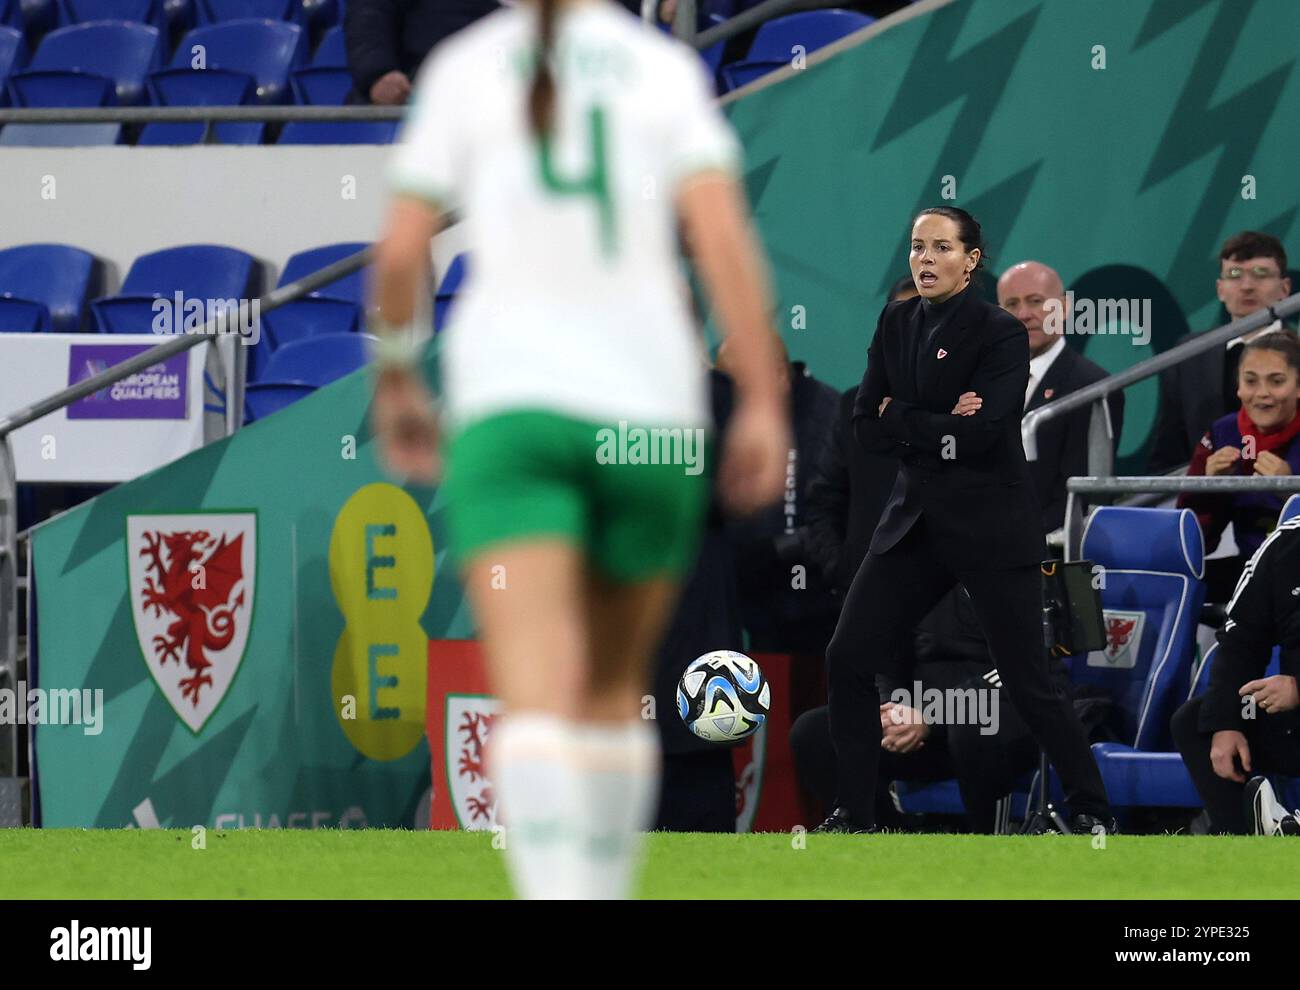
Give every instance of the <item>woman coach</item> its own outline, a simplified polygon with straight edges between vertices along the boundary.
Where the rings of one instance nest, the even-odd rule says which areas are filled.
[[[827,655],[831,728],[837,761],[837,809],[820,828],[826,831],[858,831],[874,829],[874,795],[883,730],[875,676],[896,666],[914,626],[958,580],[968,590],[1005,690],[1061,777],[1075,832],[1114,827],[1103,785],[1074,708],[1050,678],[1043,647],[1039,564],[1044,552],[1039,509],[1025,460],[1019,424],[1028,385],[1028,340],[1021,321],[981,299],[969,285],[984,252],[979,224],[963,209],[940,207],[922,210],[913,224],[909,263],[920,298],[886,305],[879,320],[853,413],[855,435],[866,448],[900,458],[900,471],[866,556],[849,589]]]

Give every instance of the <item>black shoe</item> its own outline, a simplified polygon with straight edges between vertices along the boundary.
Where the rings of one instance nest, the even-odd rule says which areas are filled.
[[[1247,782],[1244,793],[1247,821],[1251,826],[1253,834],[1263,836],[1300,835],[1300,819],[1279,802],[1269,781],[1264,776],[1255,776]]]
[[[1117,822],[1114,818],[1103,819],[1096,816],[1084,814],[1078,814],[1071,817],[1069,823],[1071,834],[1105,834],[1114,835],[1119,833]]]
[[[852,826],[847,809],[841,807],[836,809],[819,825],[811,831],[815,834],[870,834],[885,831],[873,826],[858,828]]]

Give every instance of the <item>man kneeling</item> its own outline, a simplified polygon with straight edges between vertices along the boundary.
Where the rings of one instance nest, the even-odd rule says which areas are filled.
[[[1208,690],[1180,708],[1171,722],[1174,738],[1216,832],[1269,835],[1300,834],[1300,817],[1279,805],[1263,773],[1300,774],[1300,704],[1296,676],[1300,668],[1300,519],[1280,524],[1247,563],[1228,606],[1227,620],[1218,634],[1218,652],[1212,663]],[[1264,677],[1274,645],[1280,644],[1280,674]]]

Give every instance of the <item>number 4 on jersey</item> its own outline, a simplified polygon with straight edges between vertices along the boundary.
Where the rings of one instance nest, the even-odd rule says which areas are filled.
[[[606,155],[605,119],[603,108],[594,105],[588,112],[588,133],[590,153],[590,166],[585,175],[569,177],[559,175],[552,154],[552,141],[550,135],[542,136],[538,146],[539,163],[543,184],[547,190],[556,195],[576,195],[593,197],[598,211],[601,251],[607,257],[612,256],[616,249],[616,239],[614,210],[609,188]]]

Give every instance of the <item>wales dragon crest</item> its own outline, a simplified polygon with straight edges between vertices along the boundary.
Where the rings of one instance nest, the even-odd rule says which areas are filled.
[[[199,733],[226,694],[244,657],[253,605],[256,570],[256,516],[252,513],[198,513],[190,514],[128,516],[127,548],[131,606],[138,641],[150,674],[178,716],[194,732]]]

